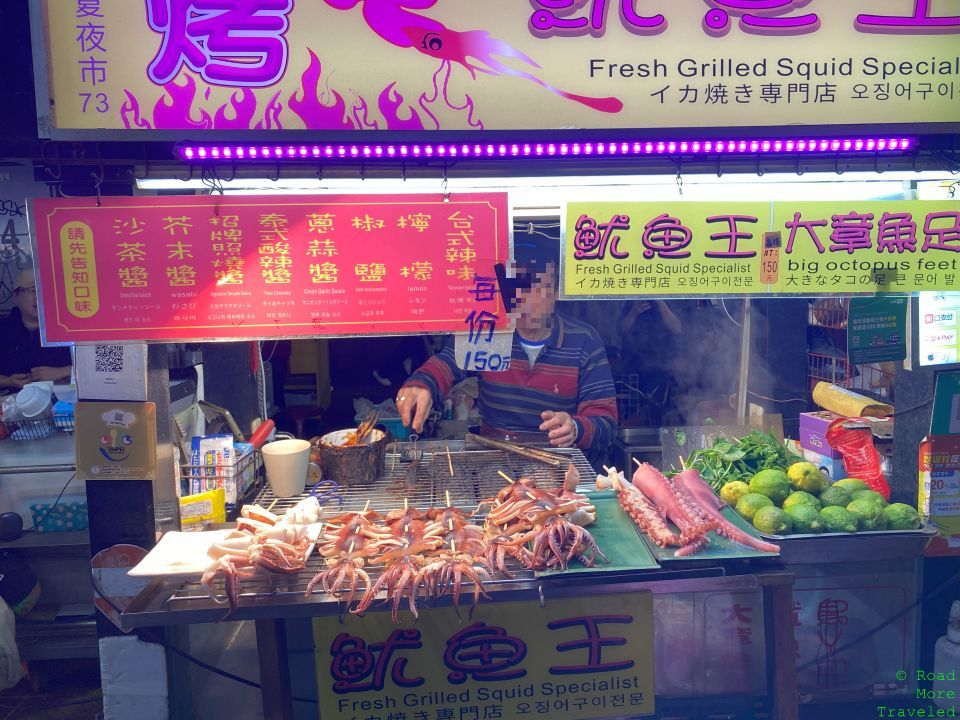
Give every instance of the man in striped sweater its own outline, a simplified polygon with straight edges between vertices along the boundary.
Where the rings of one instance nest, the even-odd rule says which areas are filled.
[[[555,314],[557,283],[556,265],[551,261],[539,269],[529,268],[533,283],[527,288],[518,290],[514,312],[517,318],[509,370],[497,372],[480,372],[478,405],[483,421],[482,434],[524,442],[547,442],[556,447],[578,446],[593,459],[599,458],[615,438],[618,418],[614,385],[604,346],[597,332],[590,325]],[[452,387],[469,375],[456,366],[452,337],[445,342],[442,350],[421,366],[398,392],[397,403],[403,423],[419,433],[432,408],[439,405]]]

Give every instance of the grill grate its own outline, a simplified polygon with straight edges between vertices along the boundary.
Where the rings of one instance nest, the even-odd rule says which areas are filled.
[[[382,513],[402,507],[405,497],[410,506],[422,510],[446,505],[446,491],[450,492],[451,505],[473,513],[482,499],[494,496],[506,482],[496,473],[500,470],[512,478],[531,477],[542,487],[552,489],[561,486],[567,466],[555,468],[498,450],[467,450],[451,448],[449,463],[446,451],[425,451],[417,465],[401,458],[404,453],[387,453],[385,475],[366,485],[346,488],[339,494],[324,501],[325,514],[337,514],[338,500],[342,500],[342,511],[361,511],[369,503],[369,508]],[[256,598],[259,604],[269,601],[270,597],[298,596],[302,599],[308,583],[322,567],[322,560],[315,551],[309,558],[304,571],[289,575],[259,575],[242,583],[241,604]],[[167,601],[167,607],[172,610],[189,605],[196,609],[197,603],[212,604],[207,592],[198,582],[187,582],[176,590]],[[579,472],[583,489],[592,484],[595,473],[579,449],[552,449],[555,453],[566,455]],[[276,498],[267,485],[256,499],[256,503],[281,514],[304,497]],[[534,579],[534,575],[510,558],[508,567],[514,576],[513,580],[498,577],[483,584],[493,589],[500,584]],[[367,568],[372,582],[376,582],[382,568]],[[475,522],[482,525],[483,515],[476,515]],[[454,477],[449,474],[450,461],[453,465]],[[219,581],[215,587],[222,592]]]

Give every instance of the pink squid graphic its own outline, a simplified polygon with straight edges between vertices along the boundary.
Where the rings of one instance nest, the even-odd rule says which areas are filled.
[[[449,29],[441,23],[411,10],[426,10],[436,5],[437,0],[324,0],[328,6],[338,10],[350,10],[363,3],[362,14],[367,25],[384,40],[400,48],[412,48],[427,56],[462,65],[475,79],[477,72],[492,75],[507,75],[526,79],[557,95],[582,104],[601,112],[616,113],[622,110],[623,102],[615,97],[598,98],[575,94],[556,88],[533,74],[504,64],[496,57],[517,59],[535,68],[541,68],[534,60],[505,42],[492,37],[484,30],[457,31]]]

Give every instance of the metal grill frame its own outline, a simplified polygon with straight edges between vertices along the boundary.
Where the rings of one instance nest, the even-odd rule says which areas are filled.
[[[512,478],[533,477],[541,487],[552,489],[561,486],[567,466],[555,468],[499,450],[466,450],[462,441],[449,442],[450,452],[449,461],[443,443],[421,442],[415,448],[424,452],[417,468],[417,484],[410,486],[405,480],[412,463],[401,458],[414,447],[414,443],[397,443],[392,451],[387,453],[384,476],[376,479],[372,483],[343,489],[341,506],[333,498],[324,503],[326,517],[344,512],[361,511],[366,507],[382,513],[402,507],[405,498],[410,506],[421,510],[446,506],[446,491],[450,492],[450,505],[473,514],[482,500],[494,496],[506,483],[497,473],[499,469]],[[316,552],[310,552],[304,570],[290,575],[262,574],[241,583],[240,607],[249,604],[322,604],[330,606],[326,611],[344,611],[336,598],[317,591],[308,597],[303,596],[307,585],[322,568],[323,561]],[[164,604],[164,609],[174,611],[218,608],[198,581],[185,581],[171,591]],[[537,577],[511,558],[507,563],[513,579],[497,576],[483,584],[487,590],[503,590],[520,586],[530,587]],[[579,490],[590,490],[596,474],[580,450],[550,448],[552,452],[567,456],[580,474]],[[304,498],[307,493],[288,498],[277,498],[267,485],[255,499],[255,503],[281,514]],[[379,576],[383,567],[374,565],[366,568],[373,583]],[[473,516],[476,523],[483,524],[483,514]],[[454,477],[449,476],[450,462],[454,468]],[[465,592],[469,592],[470,583],[464,583]],[[471,466],[467,474],[462,473],[465,466]],[[219,581],[214,587],[223,592]]]

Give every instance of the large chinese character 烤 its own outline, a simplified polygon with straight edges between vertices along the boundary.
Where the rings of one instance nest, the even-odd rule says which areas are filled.
[[[810,0],[706,0],[710,8],[704,17],[703,28],[709,35],[720,36],[730,31],[731,16],[738,17],[741,30],[754,34],[799,34],[815,32],[820,26],[820,18],[812,13],[790,16],[786,15],[802,6],[809,4]]]
[[[642,242],[645,248],[643,255],[646,259],[651,259],[657,256],[664,258],[678,259],[690,256],[690,252],[686,249],[692,241],[692,233],[689,228],[683,225],[679,218],[673,217],[666,214],[662,214],[650,220],[645,226],[642,238]]]
[[[605,258],[608,245],[611,257],[619,259],[629,258],[629,253],[620,251],[619,244],[621,236],[612,234],[617,231],[630,229],[630,215],[614,214],[609,222],[598,224],[595,219],[585,214],[581,214],[576,223],[574,242],[575,251],[574,256],[577,260],[589,259],[594,260],[601,260]]]
[[[386,641],[368,644],[361,638],[344,632],[335,637],[329,651],[333,659],[330,666],[331,675],[334,679],[333,690],[340,694],[384,689],[388,671],[392,682],[399,687],[415,687],[424,683],[424,677],[409,678],[404,675],[408,660],[400,651],[418,649],[422,647],[420,632],[414,629],[397,629],[392,632]]]
[[[150,28],[163,36],[160,48],[148,67],[148,75],[153,82],[162,85],[172,81],[185,65],[208,82],[215,85],[260,87],[271,85],[281,79],[286,68],[288,48],[285,35],[289,25],[288,15],[293,7],[293,0],[147,0],[147,16]]]
[[[584,639],[559,643],[556,648],[560,653],[578,650],[587,650],[587,656],[583,662],[577,665],[559,666],[550,666],[549,674],[557,675],[623,671],[633,667],[635,662],[632,658],[603,663],[602,654],[603,648],[622,646],[626,644],[626,638],[616,636],[608,637],[601,635],[600,624],[631,624],[634,618],[629,615],[588,615],[562,619],[550,622],[547,627],[551,630],[573,627],[582,627],[587,635]]]
[[[927,33],[936,34],[960,32],[960,15],[946,16],[930,16],[932,0],[914,0],[912,14],[906,15],[892,15],[858,14],[855,21],[856,30],[862,32],[889,34]],[[905,5],[910,0],[901,0]]]
[[[477,622],[459,631],[447,640],[447,647],[444,657],[444,663],[450,671],[446,677],[452,684],[461,684],[470,679],[476,682],[513,680],[525,676],[527,671],[516,666],[525,658],[527,650],[526,645],[522,639],[509,635],[503,627],[489,626],[482,622]]]

